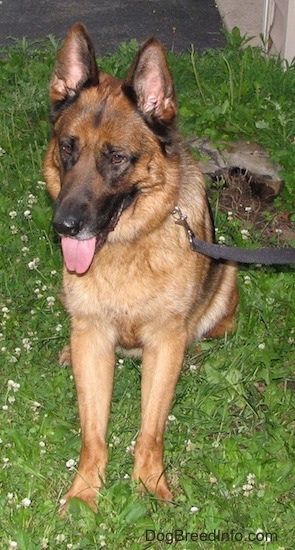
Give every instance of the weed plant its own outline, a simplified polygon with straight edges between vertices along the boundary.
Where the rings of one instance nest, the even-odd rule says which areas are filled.
[[[247,267],[239,270],[240,307],[235,334],[220,340],[206,341],[192,348],[186,359],[167,426],[166,441],[166,466],[175,495],[174,504],[164,505],[151,495],[140,496],[130,480],[132,468],[132,450],[139,426],[140,362],[118,358],[108,442],[110,455],[107,483],[101,492],[97,516],[79,502],[73,502],[65,520],[58,516],[59,501],[74,475],[80,448],[80,437],[75,390],[71,370],[60,368],[56,357],[68,338],[69,324],[58,298],[61,275],[61,254],[51,228],[51,205],[44,188],[41,164],[49,137],[47,88],[56,53],[57,44],[50,38],[46,43],[29,45],[24,40],[0,53],[0,170],[1,180],[0,333],[1,389],[0,418],[0,543],[1,549],[41,550],[46,549],[163,549],[170,545],[183,549],[243,549],[262,548],[291,550],[294,546],[294,435],[295,291],[293,267],[277,268]],[[258,48],[244,47],[237,29],[227,37],[226,49],[179,55],[168,54],[176,81],[181,125],[185,133],[225,140],[242,138],[261,143],[282,167],[285,188],[282,200],[284,209],[292,211],[295,173],[294,135],[295,131],[295,64],[284,70],[280,59],[266,59]],[[102,68],[118,75],[124,74],[137,48],[137,43],[122,44],[117,54],[99,60]],[[243,228],[225,216],[221,217],[215,209],[216,222],[223,234],[238,242]],[[256,243],[260,239],[255,234],[250,238]]]

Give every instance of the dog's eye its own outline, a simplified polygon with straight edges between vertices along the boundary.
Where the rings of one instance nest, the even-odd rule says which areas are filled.
[[[126,156],[120,153],[115,153],[114,151],[111,156],[111,160],[112,164],[117,165],[118,165],[126,161]]]
[[[61,145],[61,150],[63,154],[67,155],[71,155],[73,150],[73,146],[72,145],[68,143],[65,143]]]

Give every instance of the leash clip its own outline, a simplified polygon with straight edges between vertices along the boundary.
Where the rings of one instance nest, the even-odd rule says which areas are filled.
[[[195,236],[187,221],[187,216],[183,214],[179,206],[175,206],[175,207],[172,212],[172,215],[176,224],[178,225],[182,225],[185,229],[187,233],[188,239],[190,243],[191,248],[193,249],[193,240]]]

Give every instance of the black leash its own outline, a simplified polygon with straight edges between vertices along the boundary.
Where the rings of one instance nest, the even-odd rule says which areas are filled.
[[[187,221],[187,217],[183,214],[177,205],[173,210],[172,214],[177,224],[183,225],[187,233],[192,250],[203,254],[217,260],[224,260],[233,261],[239,263],[273,265],[295,263],[295,248],[290,247],[284,248],[266,248],[248,249],[215,244],[204,241],[195,236]]]

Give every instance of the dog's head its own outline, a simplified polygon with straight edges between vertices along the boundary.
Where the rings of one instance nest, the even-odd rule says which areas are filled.
[[[152,230],[168,216],[177,200],[179,182],[177,150],[174,146],[176,105],[173,83],[162,45],[157,40],[151,39],[142,46],[124,81],[118,80],[99,71],[96,63],[94,49],[85,27],[80,23],[72,27],[59,53],[50,85],[50,97],[52,106],[53,134],[45,160],[44,170],[49,193],[55,201],[53,224],[61,239],[65,263],[69,271],[74,271],[80,274],[86,272],[91,265],[94,255],[106,242],[131,241],[143,232]]]

